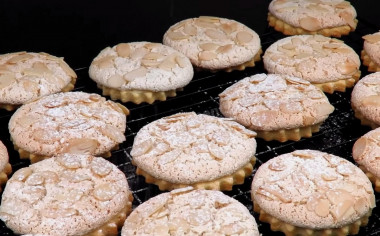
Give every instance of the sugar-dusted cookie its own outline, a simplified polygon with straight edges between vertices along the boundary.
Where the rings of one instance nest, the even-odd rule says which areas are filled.
[[[164,101],[168,97],[176,96],[176,91],[180,90],[190,82],[193,77],[193,68],[189,59],[179,52],[169,47],[159,43],[141,42],[133,42],[129,43],[121,43],[112,47],[108,47],[101,51],[91,64],[89,70],[89,75],[103,91],[103,95],[108,95],[115,100],[117,99],[126,102],[130,101],[139,104],[142,102],[152,103],[156,100]]]
[[[380,126],[380,72],[375,72],[377,73],[370,74],[362,78],[355,86],[352,92],[351,97],[351,105],[354,111],[355,117],[361,120],[361,124],[371,126],[372,128],[376,128]]]
[[[368,71],[374,72],[379,71],[380,71],[380,32],[363,36],[364,42],[363,49],[361,53],[361,59],[363,60],[363,64],[368,67]]]
[[[239,81],[228,88],[219,95],[220,111],[225,117],[232,118],[246,127],[257,132],[257,137],[262,138],[268,141],[275,140],[282,142],[289,140],[297,141],[304,137],[311,137],[313,132],[318,132],[319,128],[323,121],[327,119],[329,115],[334,109],[323,92],[315,86],[304,80],[292,76],[273,74],[257,74],[250,77],[245,78]]]
[[[221,70],[229,71],[236,70],[243,70],[247,67],[255,66],[255,62],[260,60],[261,48],[260,39],[256,32],[239,22],[229,19],[207,16],[200,16],[202,17],[186,19],[175,24],[168,29],[164,36],[163,41],[164,44],[172,47],[186,55],[194,66],[198,68],[214,71]]]
[[[76,81],[77,75],[66,63],[63,59],[44,53],[19,52],[0,55],[0,107],[9,110],[13,110],[17,108],[21,105],[27,102],[43,96],[59,92],[66,92],[72,90]]]
[[[367,177],[360,169],[350,162],[340,157],[319,151],[311,150],[298,150],[293,152],[281,155],[271,159],[259,167],[253,178],[251,194],[254,205],[254,210],[260,214],[260,220],[269,223],[272,230],[284,232],[287,236],[304,235],[315,236],[319,235],[332,236],[341,236],[357,234],[360,227],[366,225],[375,205],[375,198],[371,183]]]
[[[130,112],[122,105],[106,99],[97,94],[92,94],[81,92],[69,92],[65,93],[59,93],[43,97],[35,101],[26,104],[20,107],[11,117],[9,123],[9,131],[16,150],[20,153],[20,158],[29,158],[32,163],[52,156],[59,153],[80,153],[106,156],[110,156],[110,151],[119,147],[117,145],[125,141],[126,115]]]
[[[255,133],[245,128],[232,120],[205,115],[198,115],[193,112],[188,113],[180,113],[157,120],[141,128],[135,137],[131,153],[133,159],[132,163],[137,166],[136,173],[144,176],[146,182],[156,184],[162,190],[169,190],[189,186],[199,189],[230,190],[234,184],[242,184],[247,176],[251,175],[256,158],[254,156],[256,149]]]
[[[260,235],[254,218],[243,204],[219,191],[207,190],[195,190],[191,187],[177,189],[167,193],[163,193],[150,199],[137,207],[126,220],[122,229],[121,236],[144,235],[198,235],[211,236],[213,235],[256,236]]]
[[[335,39],[319,35],[298,35],[281,39],[271,45],[266,51],[263,57],[264,65],[265,69],[270,73],[285,74],[299,77],[304,79],[321,88],[324,92],[331,93],[338,91],[344,92],[347,87],[353,87],[354,83],[359,79],[361,73],[359,69],[360,65],[360,59],[354,50],[342,41]]]
[[[368,177],[375,186],[375,190],[380,193],[380,158],[379,160],[380,154],[380,128],[376,128],[376,129],[369,132],[364,135],[357,140],[353,146],[352,153],[354,160],[358,163],[360,168],[365,172]]]
[[[0,141],[0,193],[2,190],[2,186],[4,186],[8,179],[8,175],[12,172],[12,168],[9,162],[9,158],[7,149],[5,145]]]
[[[356,12],[355,8],[351,5],[349,1],[339,0],[274,0],[270,3],[268,17],[269,25],[286,35],[318,34],[326,36],[342,37],[342,35],[346,35],[355,30],[357,25]]]
[[[11,230],[17,234],[45,235],[93,235],[112,236],[117,234],[127,216],[131,212],[133,198],[125,175],[116,166],[102,158],[88,155],[72,154],[65,153],[55,156],[16,171],[5,187],[0,208],[0,217]]]

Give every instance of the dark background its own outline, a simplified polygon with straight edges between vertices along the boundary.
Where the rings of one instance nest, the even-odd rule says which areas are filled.
[[[123,42],[143,41],[162,42],[162,36],[171,25],[183,19],[205,15],[219,16],[236,20],[255,30],[260,35],[263,50],[277,40],[285,36],[268,27],[266,19],[270,0],[235,1],[231,0],[193,1],[168,0],[142,1],[60,1],[36,0],[32,1],[10,0],[0,0],[0,54],[18,51],[46,52],[55,56],[64,57],[66,62],[77,71],[78,79],[75,90],[88,92],[101,93],[96,87],[95,83],[88,78],[88,67],[92,60],[103,48]],[[124,103],[131,111],[126,132],[127,141],[120,145],[120,149],[114,152],[109,160],[118,166],[126,175],[135,199],[133,203],[135,207],[160,192],[156,186],[145,184],[144,179],[134,174],[135,169],[131,164],[129,154],[134,136],[142,126],[162,117],[180,112],[192,111],[217,116],[222,116],[219,111],[218,94],[238,80],[256,73],[264,73],[263,65],[260,61],[254,68],[226,73],[196,72],[191,83],[175,97],[163,102],[156,102],[152,105]],[[353,162],[351,153],[353,144],[357,138],[369,131],[368,127],[361,126],[359,121],[354,118],[350,103],[351,88],[345,92],[336,92],[331,95],[327,95],[335,110],[322,126],[320,132],[314,134],[312,138],[303,139],[298,142],[268,142],[258,139],[256,170],[263,162],[278,155],[298,149],[317,149],[343,157]],[[380,31],[380,0],[354,0],[350,2],[357,9],[359,23],[356,31],[341,38],[359,54],[363,45],[362,35]],[[251,211],[259,225],[259,229],[263,236],[284,234],[271,232],[267,224],[258,222],[258,215],[252,212],[252,204],[250,198],[250,185],[253,177],[249,177],[242,186],[235,186],[233,190],[225,193],[239,200]],[[7,126],[9,119],[13,113],[0,109],[0,139],[7,146],[13,170],[30,165],[28,161],[20,160],[11,143]],[[359,235],[380,235],[380,209],[375,207],[368,226],[362,228]],[[0,235],[15,235],[0,221]],[[361,66],[362,76],[368,74],[367,68]],[[380,194],[376,193],[377,203],[380,206]]]

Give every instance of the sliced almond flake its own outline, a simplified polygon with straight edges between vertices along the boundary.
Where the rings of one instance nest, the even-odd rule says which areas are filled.
[[[28,185],[35,186],[39,185],[43,185],[44,183],[44,177],[38,173],[31,173],[33,174],[29,175],[25,182]]]
[[[185,57],[180,55],[176,55],[175,60],[175,61],[181,68],[185,68],[188,64],[190,64],[188,59]]]
[[[143,56],[142,59],[151,60],[161,60],[166,57],[164,56],[166,55],[160,54],[162,53],[153,52],[149,52]]]
[[[322,28],[321,27],[319,20],[313,17],[306,16],[306,17],[300,19],[299,21],[301,28],[305,29],[309,31],[316,31]]]
[[[278,199],[282,202],[284,203],[288,203],[292,202],[291,198],[288,197],[284,192],[280,190],[276,190],[273,188],[269,186],[260,186],[256,191],[256,193],[261,194],[265,196],[269,195],[269,196],[271,195]],[[271,197],[272,199],[274,198],[272,197]]]
[[[185,24],[183,32],[187,35],[193,36],[197,35],[197,28],[195,27],[191,24]]]
[[[77,75],[76,74],[68,65],[63,59],[64,58],[60,58],[59,63],[60,66],[65,72],[67,74],[71,77],[73,78],[77,78]]]
[[[356,23],[354,17],[351,13],[346,11],[343,11],[339,13],[339,16],[345,20],[348,25],[352,28],[355,28],[356,27]]]
[[[126,83],[126,79],[125,81],[122,76],[118,74],[113,74],[115,75],[110,76],[107,81],[107,85],[111,88],[119,88]]]
[[[218,145],[225,146],[229,144],[230,140],[230,134],[228,132],[224,131],[216,131],[212,136],[212,140],[218,144]]]
[[[223,224],[220,229],[219,232],[223,234],[224,235],[241,235],[247,231],[248,229],[242,225],[235,223],[230,223],[228,224]]]
[[[148,70],[144,67],[140,67],[125,74],[123,78],[127,81],[131,82],[138,78],[145,77],[148,72]]]
[[[294,156],[306,159],[309,159],[315,157],[312,154],[306,151],[298,150],[299,151],[295,151],[291,153]]]
[[[16,82],[16,78],[14,74],[10,74],[11,73],[7,74],[0,74],[0,89],[3,88],[4,88],[15,82]]]
[[[250,33],[246,31],[241,31],[236,34],[236,42],[239,44],[243,45],[248,43],[252,41],[253,37],[254,36]]]
[[[74,139],[70,139],[66,145],[65,144],[64,151],[65,153],[84,154],[94,154],[99,145],[99,143],[98,141],[94,139],[84,138],[76,138]]]
[[[213,51],[217,49],[219,47],[221,47],[217,44],[213,43],[202,43],[204,44],[200,44],[199,46],[202,50],[207,51]]]
[[[116,127],[115,126],[106,124],[105,127],[101,127],[100,130],[102,134],[109,138],[113,141],[117,143],[121,143],[126,140],[124,133],[119,129]]]
[[[301,38],[297,37],[292,37],[291,39],[291,43],[296,46],[303,45],[304,43],[304,42]]]
[[[148,60],[142,59],[141,61],[141,65],[145,67],[149,67],[153,68],[158,67],[161,62],[156,60]]]
[[[322,173],[322,174],[321,176],[323,180],[328,181],[333,181],[339,178],[338,177],[337,175]]]
[[[41,210],[41,214],[43,217],[55,219],[62,218],[71,217],[75,215],[79,215],[79,213],[76,209],[70,208],[62,208],[59,207],[55,208],[48,208]]]
[[[113,68],[114,66],[114,61],[113,61],[115,57],[116,56],[107,56],[103,57],[94,61],[94,65],[96,65],[100,68],[102,69],[109,68]]]
[[[81,161],[79,157],[77,156],[75,156],[67,155],[64,154],[56,157],[56,161],[64,167],[70,169],[77,169],[81,167]]]
[[[360,162],[365,156],[365,152],[366,154],[367,149],[369,149],[369,147],[370,141],[365,137],[363,136],[357,140],[354,144],[352,151],[353,159],[354,157],[355,161]]]
[[[294,55],[294,58],[297,59],[302,59],[310,57],[314,56],[313,55],[309,53],[298,53]]]
[[[274,160],[276,161],[272,161],[268,166],[269,169],[275,171],[282,171],[286,169],[287,167],[285,163],[281,160]]]
[[[142,47],[149,49],[147,50],[152,50],[152,49],[161,47],[162,44],[158,43],[147,43]]]
[[[333,112],[334,111],[334,107],[331,104],[327,103],[323,103],[321,104],[316,104],[314,107],[314,108],[316,111],[318,117],[322,117],[327,116]]]
[[[359,66],[355,62],[348,60],[346,62],[340,63],[336,65],[338,72],[344,75],[349,75],[353,74],[358,70]]]
[[[346,164],[342,164],[338,166],[337,167],[336,169],[338,173],[344,176],[349,176],[354,174],[355,172],[354,166],[353,166]]]
[[[371,96],[367,96],[362,99],[361,104],[364,106],[371,106],[380,107],[380,95],[369,95]]]
[[[224,34],[225,33],[215,29],[207,29],[206,31],[205,29],[205,34],[212,39],[217,40],[226,40],[229,38]]]
[[[324,97],[324,95],[322,91],[312,90],[313,91],[309,91],[307,94],[308,97],[312,99],[320,99]]]
[[[130,56],[131,50],[130,45],[127,43],[121,43],[116,46],[116,51],[119,57],[121,57],[126,58]]]
[[[167,33],[167,37],[171,39],[172,40],[182,40],[190,38],[190,36],[188,35],[186,35],[181,32],[175,32],[171,31]]]
[[[209,51],[202,51],[204,52],[200,52],[198,56],[199,59],[203,61],[207,61],[212,60],[216,58],[217,58],[217,54],[213,52]]]
[[[176,59],[176,54],[173,53],[173,54],[168,55],[165,60],[162,61],[158,67],[159,68],[163,70],[171,72],[172,70],[172,69],[176,68],[177,62],[176,64],[175,57]]]
[[[370,43],[374,44],[380,42],[380,33],[375,33],[377,34],[371,34],[363,36],[362,38]]]
[[[133,60],[137,60],[143,58],[145,54],[146,54],[150,51],[149,50],[143,47],[139,47],[141,48],[138,48],[131,52],[130,57]]]
[[[158,163],[161,167],[169,163],[173,162],[179,157],[184,154],[179,149],[175,149],[162,155],[158,158]]]
[[[40,87],[39,88],[39,83],[36,81],[25,79],[22,78],[24,77],[20,78],[21,82],[20,83],[23,87],[25,90],[26,91],[33,92],[31,93],[36,93],[38,92]]]
[[[25,181],[33,172],[32,168],[28,167],[27,167],[20,169],[15,172],[12,176],[12,178],[18,181]]]
[[[132,157],[137,157],[147,153],[151,151],[153,147],[153,141],[150,139],[146,139],[146,140],[135,142],[130,153]]]
[[[228,35],[229,35],[237,30],[237,28],[236,24],[229,23],[227,24],[228,23],[225,23],[221,24],[221,27],[225,34]]]
[[[318,216],[323,217],[327,217],[329,215],[330,211],[330,204],[328,200],[326,199],[320,199],[317,204],[315,208],[315,212]]]
[[[30,54],[26,53],[22,53],[24,54],[20,54],[15,56],[11,58],[6,62],[9,64],[15,64],[21,62],[23,62],[30,59],[34,58],[34,56]]]
[[[216,53],[223,53],[221,54],[226,53],[230,52],[233,48],[233,45],[231,44],[226,44],[228,45],[221,46],[217,48]]]
[[[52,74],[52,71],[48,68],[46,64],[41,62],[35,62],[32,66],[33,69],[40,74]]]
[[[322,46],[323,48],[332,49],[336,49],[342,46],[342,44],[334,43],[326,43],[328,44],[323,44]]]
[[[343,54],[347,54],[352,53],[352,49],[345,47],[340,47],[338,48],[332,49],[332,51],[338,53]]]
[[[286,81],[292,84],[299,84],[306,85],[310,85],[310,82],[300,78],[296,77],[291,77],[287,76],[286,78],[285,76]]]
[[[214,158],[214,159],[218,161],[223,160],[226,155],[226,154],[223,149],[216,144],[212,142],[209,142],[208,144],[208,148],[210,153]]]
[[[206,22],[214,23],[218,23],[220,22],[220,18],[211,16],[199,16],[198,19],[199,21]]]
[[[280,104],[280,110],[285,113],[290,114],[302,112],[304,109],[301,103],[299,102],[285,102]]]
[[[292,43],[287,43],[279,46],[287,50],[295,50],[296,46]]]
[[[351,6],[350,2],[346,1],[342,1],[342,2],[337,3],[339,4],[334,5],[336,8],[341,9],[347,8]]]
[[[105,184],[102,184],[95,186],[93,193],[94,197],[98,200],[103,201],[108,201],[112,199],[119,191],[117,187],[108,183],[103,183]]]
[[[182,194],[187,193],[194,190],[195,189],[191,186],[186,187],[173,190],[170,193],[170,195],[174,195],[174,196]]]
[[[111,172],[113,168],[112,164],[104,159],[99,157],[100,158],[94,158],[90,164],[91,171],[95,174],[100,176],[103,177],[104,177],[111,173]]]

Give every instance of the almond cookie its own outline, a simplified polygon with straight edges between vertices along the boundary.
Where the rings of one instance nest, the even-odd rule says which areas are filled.
[[[204,69],[213,71],[222,70],[229,72],[233,70],[243,70],[247,67],[253,67],[256,61],[260,61],[261,48],[260,39],[256,32],[241,23],[228,19],[216,17],[204,16],[200,16],[202,17],[186,19],[175,24],[168,29],[163,38],[163,43],[176,49],[186,55],[194,66],[200,69]]]
[[[111,155],[110,151],[118,148],[118,144],[125,141],[126,116],[129,112],[125,107],[115,102],[109,101],[97,94],[90,94],[82,92],[68,92],[46,96],[22,106],[11,116],[9,123],[9,131],[16,150],[18,150],[21,158],[29,158],[33,163],[60,153],[74,153],[98,155],[107,157]]]
[[[0,191],[1,193],[2,189],[1,187],[4,186],[8,179],[8,175],[12,172],[12,168],[9,162],[9,158],[8,154],[7,149],[4,144],[0,141]]]
[[[132,163],[137,166],[136,173],[144,176],[146,182],[156,184],[162,190],[170,190],[187,186],[192,186],[197,189],[227,190],[231,190],[234,184],[242,184],[247,176],[251,175],[256,158],[254,156],[256,149],[255,133],[249,130],[229,119],[219,118],[202,114],[198,115],[193,112],[188,113],[180,113],[157,120],[143,127],[136,135],[131,152]]]
[[[152,103],[156,100],[165,101],[167,97],[172,97],[176,96],[176,91],[180,90],[190,82],[193,77],[193,68],[189,59],[179,52],[167,46],[158,43],[142,42],[132,42],[130,43],[121,43],[113,47],[108,47],[101,51],[91,64],[89,70],[90,79],[91,77],[103,91],[103,95],[109,95],[112,99],[139,104],[143,102]]]
[[[319,35],[300,35],[289,37],[279,40],[271,45],[266,51],[263,57],[264,67],[270,73],[291,75],[305,79],[323,90],[324,92],[331,93],[338,91],[344,92],[347,87],[353,87],[355,83],[360,77],[360,58],[353,49],[339,40]]]
[[[375,190],[380,193],[380,157],[379,159],[380,153],[380,128],[376,128],[376,129],[369,132],[364,135],[356,141],[353,147],[352,153],[354,160],[358,163],[360,168],[365,172],[368,177],[375,186]]]
[[[0,217],[13,232],[17,234],[48,235],[58,235],[75,236],[79,235],[106,236],[116,236],[127,216],[131,211],[133,198],[125,175],[116,166],[100,157],[96,157],[89,155],[64,153],[60,154],[16,171],[5,187],[0,208]]]
[[[297,141],[304,137],[311,137],[313,132],[318,132],[322,122],[328,118],[329,114],[333,112],[334,108],[329,102],[325,94],[319,89],[311,84],[307,81],[291,76],[272,74],[257,74],[250,77],[244,78],[228,88],[219,95],[220,109],[221,113],[226,117],[232,118],[246,127],[257,132],[257,137],[265,139],[267,141],[276,140],[283,142],[290,140]]]
[[[291,153],[281,155],[271,159],[259,167],[253,179],[251,193],[254,206],[254,211],[260,213],[260,221],[270,223],[272,230],[284,232],[287,236],[304,235],[314,236],[318,235],[331,236],[341,236],[357,234],[360,227],[366,225],[375,205],[375,198],[371,183],[367,177],[360,169],[350,162],[340,157],[319,151],[311,150],[298,150]]]
[[[243,204],[219,191],[207,190],[195,190],[191,187],[177,189],[167,193],[163,193],[150,199],[137,207],[126,220],[122,229],[121,236],[144,235],[199,235],[210,236],[215,235],[219,236],[226,235],[232,235],[237,236],[241,235],[248,236],[259,236],[259,232],[254,218]]]
[[[328,36],[340,37],[343,35],[348,35],[350,32],[355,30],[358,22],[356,19],[357,14],[355,8],[348,1],[338,0],[273,0],[269,6],[268,21],[270,26],[274,27],[276,30],[288,35],[317,34]]]
[[[362,78],[355,86],[352,92],[351,97],[351,105],[354,111],[355,117],[361,120],[361,124],[376,128],[380,126],[380,72],[375,72],[377,73],[370,74]]]
[[[66,63],[63,59],[44,53],[19,52],[0,55],[0,108],[2,108],[10,111],[15,109],[29,101],[33,100],[40,97],[59,92],[66,92],[72,90],[76,81],[77,75]]]
[[[368,71],[373,72],[380,71],[380,32],[363,36],[364,42],[363,49],[361,53],[361,59],[363,60],[363,64],[368,67]]]

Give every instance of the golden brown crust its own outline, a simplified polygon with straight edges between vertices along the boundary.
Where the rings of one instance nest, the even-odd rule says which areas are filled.
[[[346,91],[346,88],[350,88],[354,86],[354,84],[359,80],[361,73],[359,69],[353,76],[352,74],[352,78],[347,79],[343,79],[332,82],[322,83],[318,84],[314,83],[312,84],[314,85],[321,89],[324,92],[331,94],[335,91],[344,92]]]
[[[264,211],[254,202],[254,211],[260,214],[258,219],[263,222],[269,223],[272,231],[281,231],[287,236],[307,235],[310,236],[344,236],[349,234],[352,235],[357,234],[359,231],[361,226],[364,226],[368,224],[368,220],[371,215],[372,211],[371,209],[368,213],[358,220],[350,224],[340,228],[336,228],[320,230],[316,230],[294,226],[284,222],[276,218]]]
[[[119,100],[123,102],[123,103],[128,102],[132,102],[136,104],[141,104],[139,103],[145,102],[151,104],[155,101],[157,100],[161,101],[165,101],[168,97],[175,97],[176,95],[176,91],[180,91],[184,90],[182,88],[175,90],[164,91],[154,92],[150,91],[134,90],[120,90],[112,88],[111,88],[101,85],[98,84],[98,88],[102,89],[103,93],[101,93],[105,96],[110,96],[112,100]]]
[[[269,141],[276,140],[282,142],[284,142],[290,140],[294,141],[298,141],[303,137],[307,137],[307,138],[312,136],[312,133],[318,132],[320,127],[321,123],[310,126],[303,127],[299,128],[289,129],[284,129],[273,131],[256,131],[257,133],[257,137],[264,139],[265,141]]]
[[[170,182],[164,180],[158,179],[152,176],[137,166],[136,173],[145,177],[145,182],[150,183],[157,185],[161,191],[170,190],[191,186],[195,189],[217,190],[224,191],[231,191],[233,185],[243,184],[245,177],[251,176],[256,160],[257,159],[253,156],[250,162],[234,173],[211,181],[195,183],[191,185],[170,183]]]
[[[286,35],[293,35],[314,34],[318,34],[323,35],[327,37],[340,37],[343,35],[348,35],[350,32],[355,30],[358,21],[355,19],[354,21],[356,25],[353,29],[349,25],[330,28],[321,29],[316,31],[309,31],[298,27],[294,27],[290,25],[279,19],[272,14],[268,12],[268,18],[269,25],[275,28],[275,30],[279,31],[285,34]]]
[[[95,230],[85,235],[86,236],[114,236],[118,235],[118,231],[123,225],[128,215],[131,213],[132,209],[132,205],[133,197],[131,193],[128,197],[128,201],[129,200],[125,208],[108,222],[102,226]]]
[[[373,129],[378,128],[379,126],[379,125],[371,121],[364,117],[362,113],[357,109],[353,106],[352,107],[352,108],[354,112],[354,116],[361,121],[361,125],[369,126]]]
[[[361,58],[363,62],[363,66],[364,65],[368,67],[368,71],[371,72],[376,72],[380,71],[380,65],[377,65],[369,56],[364,49],[363,51],[362,49],[361,54]]]

